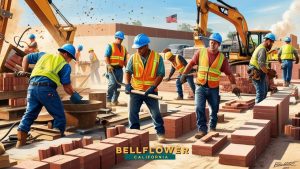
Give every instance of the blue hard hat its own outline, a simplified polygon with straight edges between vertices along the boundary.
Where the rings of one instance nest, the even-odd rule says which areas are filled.
[[[134,39],[134,41],[132,47],[133,48],[137,49],[138,48],[142,47],[150,43],[150,41],[149,37],[145,34],[138,34]]]
[[[124,34],[125,33],[121,31],[117,31],[115,34],[115,38],[118,38],[123,40],[124,38],[125,40]]]
[[[64,44],[63,46],[58,49],[58,51],[62,52],[66,52],[71,55],[72,59],[76,60],[75,55],[76,51],[75,47],[71,44]]]
[[[290,41],[291,43],[291,38],[290,37],[286,37],[284,40],[284,41],[289,43]]]
[[[273,41],[277,40],[276,39],[275,35],[273,33],[269,33],[265,35],[264,38],[265,39],[269,39]]]
[[[222,38],[220,34],[218,33],[214,33],[210,35],[209,40],[213,40],[218,42],[221,43],[222,43]]]
[[[79,51],[82,51],[83,49],[83,45],[79,45],[78,48]]]
[[[31,34],[27,37],[30,39],[35,39],[37,37],[33,34]]]

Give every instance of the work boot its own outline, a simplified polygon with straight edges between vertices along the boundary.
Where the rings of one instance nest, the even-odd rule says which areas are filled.
[[[174,99],[175,100],[183,100],[183,97],[179,96]]]
[[[166,142],[165,135],[157,135],[158,143],[165,143]]]
[[[207,134],[208,133],[206,133],[202,131],[198,131],[195,135],[194,137],[197,139],[200,139]]]
[[[20,130],[19,130],[17,134],[17,136],[18,140],[16,144],[16,148],[19,148],[25,145],[26,145],[27,137],[27,133]]]

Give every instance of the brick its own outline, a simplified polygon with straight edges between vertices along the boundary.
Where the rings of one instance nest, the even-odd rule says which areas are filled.
[[[89,145],[88,145],[83,148],[88,149],[89,149],[97,151],[99,154],[100,164],[100,168],[103,169],[108,169],[112,168],[115,164],[115,149],[114,145],[110,144],[102,143],[94,143]]]
[[[175,116],[184,118],[182,120],[182,133],[184,134],[189,132],[190,130],[190,123],[191,123],[190,121],[191,119],[189,114],[188,114],[174,113],[176,114],[172,114],[171,116]]]
[[[52,157],[54,155],[56,155],[63,154],[62,150],[61,145],[51,145],[50,148]]]
[[[211,156],[215,154],[224,147],[227,141],[227,136],[225,135],[219,135],[218,137],[214,137],[208,142],[204,142],[200,140],[197,140],[192,146],[192,154],[206,156]]]
[[[38,150],[39,158],[40,161],[44,159],[48,158],[52,156],[51,151],[51,149],[49,148],[42,148]]]
[[[82,148],[83,148],[82,139],[80,138],[76,138],[78,139],[74,139],[72,140],[73,148],[73,149]]]
[[[126,129],[127,128],[123,125],[117,125],[115,126],[117,130],[117,134],[125,133]]]
[[[131,147],[135,150],[136,148],[140,148],[141,147],[140,144],[139,138],[140,139],[138,135],[125,133],[122,133],[117,135],[114,137],[119,138],[124,138],[129,140],[129,147]]]
[[[224,114],[220,114],[218,113],[217,115],[218,119],[218,123],[224,123],[225,122],[225,118]]]
[[[93,169],[100,168],[100,162],[99,153],[97,151],[88,149],[79,148],[74,150],[73,150],[66,153],[65,155],[74,156],[79,158],[80,160],[80,168],[89,169]]]
[[[219,133],[217,132],[209,132],[209,133],[205,135],[205,136],[200,139],[201,141],[206,143],[207,142],[211,141],[213,137],[218,137],[219,135]]]
[[[168,138],[176,138],[182,135],[182,131],[183,117],[167,116],[163,118],[164,122],[165,130],[165,137]]]
[[[271,139],[271,122],[270,120],[258,119],[252,119],[248,120],[246,123],[245,121],[245,125],[253,125],[257,126],[264,127],[264,131],[263,129],[264,134],[262,135],[264,135],[264,139],[262,139],[266,142],[264,143],[266,146],[270,143]]]
[[[65,155],[55,155],[57,156],[53,156],[45,159],[41,161],[44,162],[46,162],[50,164],[50,169],[80,169],[80,161],[78,157],[69,156]]]
[[[253,165],[255,161],[255,146],[251,145],[235,144],[230,143],[223,151],[220,152],[219,157],[219,162],[220,164],[231,165],[235,166],[248,167],[253,166]]]
[[[226,108],[222,108],[218,110],[221,112],[226,112],[237,113],[241,113],[242,111],[242,109]]]
[[[292,126],[299,127],[300,127],[300,118],[298,117],[293,117],[292,120]]]
[[[143,130],[132,129],[128,129],[127,128],[126,133],[138,135],[140,139],[140,144],[141,148],[145,147],[149,147],[149,131]]]
[[[285,134],[287,136],[291,136],[291,131],[292,125],[285,125],[284,135]]]
[[[71,142],[69,143],[65,143],[61,144],[63,153],[65,154],[67,152],[73,150],[73,143]]]
[[[117,136],[117,128],[113,127],[110,127],[106,129],[107,138],[110,138],[115,136],[116,134]]]
[[[108,138],[101,141],[101,143],[106,143],[114,145],[115,149],[117,147],[128,147],[129,145],[129,141],[128,139],[120,138],[116,138],[112,137],[114,138]],[[116,154],[116,158],[114,159],[116,159],[115,164],[118,164],[124,161],[124,159],[123,154]]]
[[[292,127],[291,130],[291,136],[296,140],[300,140],[300,127]]]
[[[93,140],[91,136],[84,136],[82,140],[83,147],[84,146],[86,146],[90,144],[93,144]]]
[[[197,121],[196,117],[196,113],[194,112],[177,112],[180,113],[185,114],[189,114],[191,119],[190,122],[191,120],[190,125],[190,130],[193,130],[197,128],[196,121]]]
[[[29,161],[23,161],[12,167],[9,168],[11,169],[50,169],[50,165],[49,164],[45,162],[37,161],[27,160]]]

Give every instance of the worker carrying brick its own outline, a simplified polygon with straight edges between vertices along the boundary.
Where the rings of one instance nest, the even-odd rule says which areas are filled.
[[[35,39],[36,39],[36,36],[34,34],[30,34],[28,38],[29,38],[30,42],[25,50],[25,53],[28,53],[26,54],[31,53],[37,52],[39,51],[38,49],[38,45]]]
[[[89,64],[91,65],[90,68],[91,69],[90,72],[91,79],[94,85],[95,84],[100,84],[100,76],[99,72],[100,64],[99,60],[95,53],[93,48],[90,48],[88,52],[89,52],[89,58],[91,63]],[[95,79],[96,77],[96,81]]]
[[[82,73],[82,70],[80,66],[80,62],[81,52],[83,49],[83,45],[78,45],[77,50],[75,55],[76,59],[75,66],[75,74],[78,75]]]
[[[122,45],[121,45],[125,37],[124,33],[121,31],[117,31],[115,34],[115,41],[107,46],[105,52],[105,61],[107,65],[107,75],[108,83],[107,98],[107,102],[108,106],[115,106],[119,105],[120,106],[124,106],[118,102],[118,99],[120,92],[116,90],[121,87],[116,81],[116,80],[121,83],[122,83],[123,79],[123,72],[122,68],[127,65],[126,64],[126,60],[127,52],[126,48]],[[113,72],[116,78],[115,80],[112,74]]]
[[[278,54],[278,61],[281,63],[283,72],[283,76],[284,84],[282,84],[286,87],[288,87],[290,83],[292,75],[292,71],[293,65],[294,55],[295,57],[295,63],[297,64],[299,63],[299,59],[297,51],[294,48],[290,43],[291,42],[291,38],[289,37],[287,37],[283,40],[287,43],[281,47]]]
[[[58,129],[63,137],[66,125],[66,120],[63,105],[59,96],[56,90],[57,86],[62,84],[65,92],[71,96],[70,98],[71,102],[75,103],[81,103],[82,98],[73,88],[71,84],[70,73],[71,75],[71,67],[69,63],[73,58],[75,61],[75,49],[73,45],[69,44],[66,44],[57,50],[60,52],[57,54],[49,54],[42,52],[34,53],[26,55],[23,60],[22,65],[23,71],[18,72],[17,76],[24,76],[29,73],[27,73],[29,64],[36,64],[31,74],[27,94],[27,106],[25,114],[24,114],[18,127],[18,131],[17,135],[18,139],[16,147],[20,147],[26,144],[27,133],[30,131],[30,127],[38,116],[43,106],[46,108],[49,113],[54,119],[53,124],[53,128]]]
[[[137,52],[131,56],[126,67],[125,80],[125,93],[130,94],[129,105],[129,129],[140,129],[139,116],[141,105],[145,102],[150,111],[153,122],[157,133],[159,143],[165,142],[165,130],[163,120],[160,112],[158,100],[146,96],[152,94],[158,95],[158,90],[157,88],[163,79],[165,75],[165,69],[163,59],[156,51],[149,49],[149,45],[150,41],[149,37],[145,34],[138,34],[134,39],[133,43],[132,48],[137,49]],[[130,93],[132,89],[146,92],[145,95],[139,95]]]
[[[175,100],[183,100],[183,95],[182,84],[180,81],[181,75],[183,71],[187,64],[187,61],[180,55],[174,55],[169,48],[167,48],[163,50],[163,53],[165,53],[165,59],[169,60],[170,61],[172,65],[171,70],[168,77],[164,80],[166,81],[170,81],[171,78],[175,72],[176,70],[179,74],[177,78],[178,78],[176,81],[176,86],[178,95],[176,99],[175,97]],[[186,77],[186,79],[189,85],[192,90],[194,95],[195,95],[195,88],[194,79],[193,75],[190,75]],[[192,70],[188,73],[190,74],[193,70]]]
[[[210,114],[210,131],[215,131],[216,129],[218,119],[217,114],[219,110],[220,99],[219,92],[219,84],[220,80],[221,72],[224,72],[227,76],[232,85],[232,92],[239,97],[240,93],[240,89],[236,87],[236,83],[235,78],[231,71],[227,58],[218,50],[222,42],[222,36],[218,33],[213,33],[209,38],[209,48],[200,48],[194,55],[192,59],[188,64],[183,72],[182,71],[181,81],[183,84],[186,80],[187,75],[194,65],[198,65],[196,84],[195,100],[196,108],[197,121],[198,131],[195,136],[195,138],[199,139],[206,135],[208,131],[206,115],[205,113],[206,101],[207,101],[211,111]]]
[[[267,79],[265,78],[273,79],[276,75],[276,71],[273,71],[275,70],[269,68],[267,53],[272,47],[275,40],[276,39],[274,34],[272,33],[267,33],[264,38],[264,42],[257,47],[253,53],[249,64],[248,72],[251,76],[249,77],[251,78],[253,83],[256,90],[256,97],[255,102],[258,103],[265,99],[267,95],[268,89]]]

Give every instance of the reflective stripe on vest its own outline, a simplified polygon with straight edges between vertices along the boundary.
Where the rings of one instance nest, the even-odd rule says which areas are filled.
[[[37,76],[43,76],[47,77],[57,84],[57,86],[61,85],[60,80],[60,76],[59,78],[58,72],[62,69],[65,64],[68,64],[63,57],[63,56],[60,55],[46,54],[39,59],[35,66],[31,75],[31,78]]]
[[[292,45],[289,44],[285,44],[287,45],[282,46],[281,50],[282,50],[281,58],[282,60],[284,59],[288,59],[292,60],[293,58],[293,51],[294,49]]]
[[[209,66],[209,63],[208,52],[206,48],[202,48],[200,49],[199,58],[198,68],[197,79],[197,84],[205,85],[207,83],[210,88],[215,88],[219,86],[220,77],[221,73],[220,69],[221,69],[224,59],[224,55],[221,53],[219,53],[215,60],[213,62],[211,66]]]
[[[133,58],[133,77],[131,81],[132,86],[135,90],[146,91],[149,87],[153,85],[155,80],[157,76],[157,72],[160,59],[160,55],[156,52],[155,51],[151,51],[146,63],[146,65],[145,66],[141,58],[143,56],[141,56],[137,53],[134,54],[132,60]]]
[[[179,55],[176,55],[175,58],[175,62],[172,62],[172,65],[175,69],[177,71],[180,73],[182,73],[183,72],[185,67],[182,63],[179,58]]]
[[[123,67],[124,66],[125,52],[126,54],[125,49],[121,44],[121,50],[119,49],[117,44],[113,43],[111,44],[112,52],[112,53],[110,57],[110,64],[114,66],[119,66]]]
[[[250,62],[250,66],[251,65],[258,69],[259,71],[260,69],[260,67],[258,63],[258,59],[257,56],[260,49],[265,49],[266,53],[266,66],[268,69],[268,62],[269,64],[268,57],[266,49],[263,44],[260,44],[255,50],[252,55]]]

